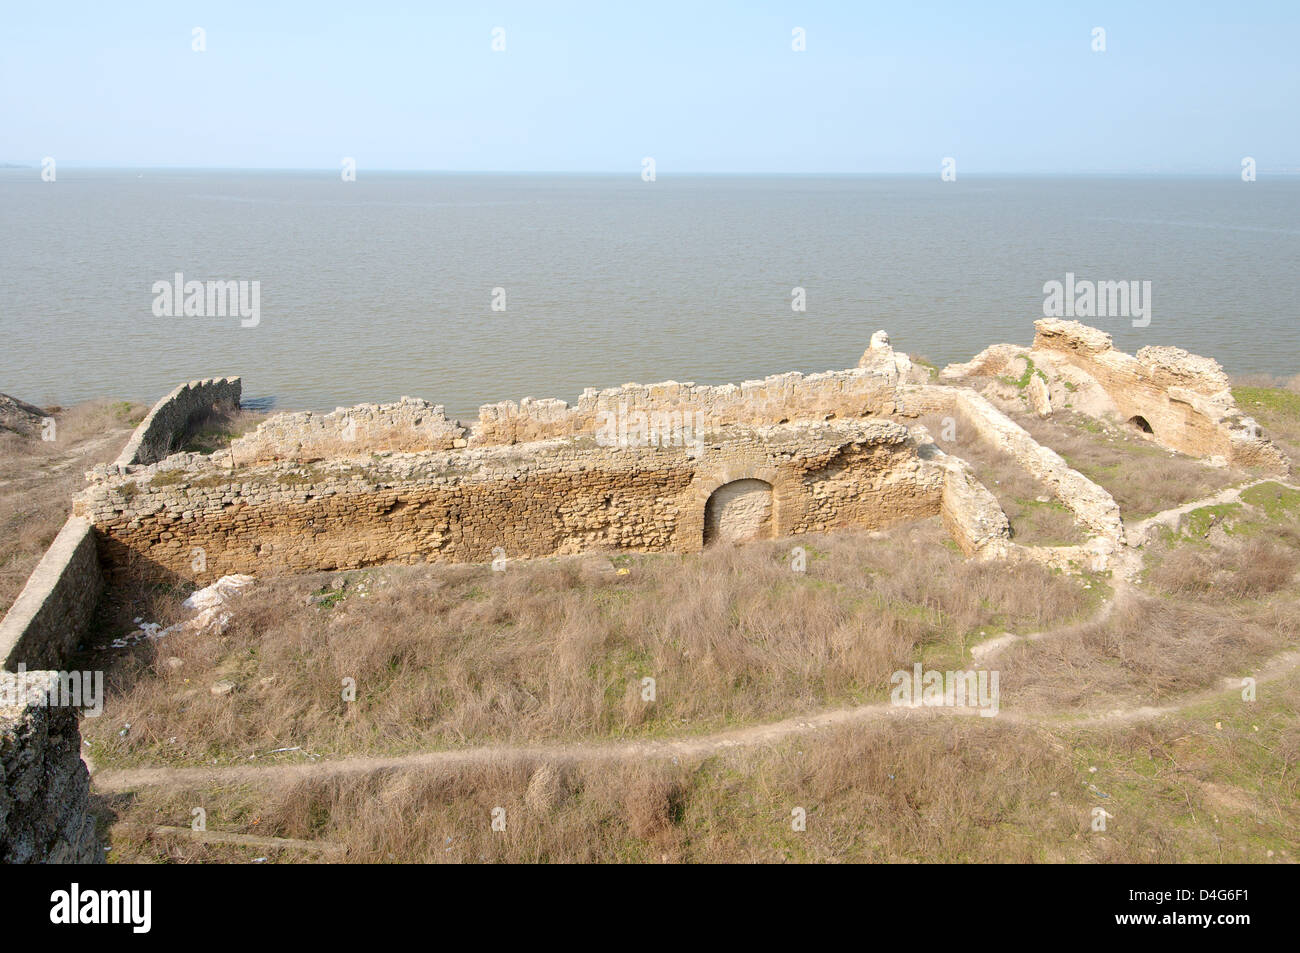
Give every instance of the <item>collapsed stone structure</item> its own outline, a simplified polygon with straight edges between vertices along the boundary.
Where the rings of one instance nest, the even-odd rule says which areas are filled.
[[[974,480],[965,465],[886,416],[896,413],[910,363],[883,340],[869,350],[857,368],[808,376],[792,373],[737,385],[702,387],[674,382],[587,392],[574,409],[557,400],[485,406],[472,433],[445,418],[440,407],[413,400],[312,414],[279,415],[213,457],[179,453],[155,464],[97,468],[74,510],[95,526],[103,562],[113,572],[207,582],[226,573],[353,568],[385,562],[454,562],[574,554],[593,550],[691,552],[711,541],[783,536],[851,527],[876,528],[940,514],[964,553],[1002,555],[1009,528],[992,495]]]
[[[1008,375],[1015,379],[1028,375],[1027,396],[1036,411],[1046,417],[1054,407],[1067,406],[1095,417],[1116,418],[1145,433],[1161,445],[1224,465],[1257,468],[1283,474],[1291,464],[1284,453],[1263,437],[1260,426],[1236,407],[1227,376],[1218,362],[1174,347],[1148,346],[1132,356],[1114,349],[1110,335],[1075,321],[1048,318],[1035,321],[1036,335],[1030,348],[1004,344],[991,346],[966,364],[951,365],[940,374],[941,379],[954,382],[973,376]]]

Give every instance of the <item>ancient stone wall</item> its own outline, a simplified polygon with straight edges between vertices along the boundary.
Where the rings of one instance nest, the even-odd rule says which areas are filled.
[[[101,863],[103,859],[89,807],[89,775],[80,755],[81,743],[75,708],[48,704],[50,689],[57,690],[58,674],[50,671],[34,671],[17,674],[0,671],[0,863]]]
[[[979,438],[1007,454],[1048,487],[1058,501],[1072,511],[1076,519],[1092,537],[1084,550],[1088,557],[1079,564],[1098,570],[1109,568],[1109,560],[1124,544],[1124,529],[1118,505],[1108,492],[1069,466],[1058,453],[1039,444],[1022,428],[975,391],[965,387],[930,385],[908,385],[900,390],[901,415],[909,416],[957,414],[974,429]]]
[[[601,447],[590,437],[446,452],[390,453],[365,461],[331,461],[316,468],[281,462],[239,469],[233,477],[219,462],[196,454],[177,455],[156,466],[130,468],[124,477],[108,466],[92,472],[92,485],[76,500],[75,511],[95,522],[105,563],[116,571],[208,582],[224,574],[351,568],[382,563],[489,561],[502,550],[507,558],[571,554],[593,550],[690,552],[703,547],[708,500],[718,488],[739,480],[761,480],[772,488],[765,535],[783,536],[857,526],[875,528],[940,512],[944,468],[920,458],[906,428],[885,420],[863,420],[730,429],[700,447]]]
[[[176,448],[179,438],[192,420],[218,406],[239,407],[241,395],[241,380],[237,376],[192,381],[178,386],[156,404],[137,428],[116,461],[121,466],[152,463],[165,457]]]
[[[254,431],[232,441],[230,452],[235,466],[275,460],[313,461],[357,455],[367,456],[377,451],[401,451],[446,450],[466,446],[467,430],[446,418],[443,406],[404,396],[399,402],[388,404],[363,404],[349,408],[339,408],[329,414],[316,414],[311,412],[278,414],[261,423]]]
[[[14,672],[21,661],[29,668],[59,668],[77,645],[93,613],[104,583],[91,522],[74,516],[67,521],[35,569],[18,597],[0,624],[0,667]]]
[[[650,385],[628,384],[618,388],[585,390],[574,408],[559,399],[528,399],[483,405],[469,446],[498,445],[585,434],[596,435],[613,424],[621,432],[629,427],[627,417],[641,414],[645,419],[631,421],[631,430],[643,425],[652,432],[665,430],[656,420],[690,426],[698,419],[706,432],[735,425],[757,426],[809,419],[858,418],[892,414],[901,369],[885,339],[884,346],[868,350],[858,368],[807,375],[791,372],[736,384],[710,386],[670,381]]]
[[[78,645],[94,610],[104,583],[91,523],[73,516],[60,531],[0,624],[0,668],[14,670],[21,661],[30,669],[45,667],[58,668]],[[235,377],[192,381],[178,386],[151,408],[110,469],[123,469],[166,458],[192,420],[218,406],[238,407],[241,394],[241,380]]]

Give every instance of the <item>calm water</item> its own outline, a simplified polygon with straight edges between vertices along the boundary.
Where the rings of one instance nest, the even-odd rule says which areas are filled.
[[[246,395],[293,409],[321,409],[412,394],[443,403],[452,417],[473,418],[480,403],[529,395],[574,400],[584,387],[670,379],[719,384],[797,368],[808,372],[853,366],[876,328],[888,328],[896,346],[939,362],[964,360],[990,342],[1030,343],[1044,283],[1072,271],[1081,278],[1152,280],[1154,304],[1150,328],[1134,329],[1127,318],[1096,319],[1126,350],[1164,342],[1215,356],[1232,372],[1300,373],[1300,180],[1050,178],[766,177],[664,177],[649,185],[636,177],[364,173],[347,185],[334,173],[59,169],[57,183],[41,183],[37,170],[0,170],[0,390],[33,402],[65,404],[99,395],[154,400],[181,380],[221,374],[243,375]],[[180,270],[189,279],[260,280],[261,324],[244,330],[236,318],[154,317],[152,284]],[[790,310],[793,286],[807,288],[807,313]],[[495,287],[506,289],[507,312],[490,310]]]

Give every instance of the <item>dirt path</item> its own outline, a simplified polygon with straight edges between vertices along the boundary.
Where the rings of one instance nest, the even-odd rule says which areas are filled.
[[[898,706],[887,703],[841,708],[690,738],[517,746],[495,745],[382,757],[365,756],[298,764],[244,765],[181,768],[159,767],[100,771],[93,776],[94,787],[101,792],[118,792],[160,786],[179,789],[270,780],[279,782],[330,778],[392,770],[479,765],[508,762],[556,763],[646,759],[698,760],[726,749],[777,743],[787,739],[850,724],[925,718],[967,717],[986,724],[1007,723],[1064,729],[1087,729],[1144,722],[1176,714],[1241,691],[1240,678],[1225,678],[1223,686],[1194,693],[1168,705],[1099,711],[1023,712],[1002,709],[995,717],[980,718],[978,708]],[[1267,660],[1253,676],[1259,686],[1291,675],[1300,665],[1300,650],[1289,650]]]
[[[887,703],[838,708],[694,737],[622,742],[587,742],[516,746],[493,745],[392,756],[361,756],[293,764],[157,767],[93,771],[93,789],[106,794],[148,787],[187,789],[208,785],[332,778],[377,772],[480,765],[508,762],[555,763],[650,759],[697,760],[730,748],[765,745],[849,724],[924,718],[967,717],[983,723],[1009,723],[1068,730],[1134,724],[1177,714],[1242,690],[1239,678],[1224,678],[1222,686],[1193,693],[1167,705],[1093,711],[1024,712],[1001,709],[995,717],[979,717],[979,708],[900,706]],[[1007,634],[972,647],[973,661],[984,662],[1011,644],[1045,638],[1083,624],[1103,622],[1132,591],[1128,582],[1117,578],[1114,593],[1089,620],[1022,636]],[[1291,649],[1266,660],[1254,676],[1259,685],[1292,675],[1300,664],[1300,650]],[[1200,500],[1157,515],[1139,525],[1151,524],[1169,513],[1184,513],[1208,503]],[[1210,499],[1221,500],[1229,490]]]
[[[1125,531],[1129,546],[1134,548],[1142,546],[1151,539],[1154,531],[1161,526],[1175,531],[1179,521],[1184,515],[1202,507],[1222,505],[1228,503],[1239,502],[1242,494],[1252,488],[1267,483],[1274,483],[1294,491],[1300,491],[1300,487],[1294,486],[1280,478],[1263,478],[1228,488],[1214,495],[1163,511],[1136,523]]]

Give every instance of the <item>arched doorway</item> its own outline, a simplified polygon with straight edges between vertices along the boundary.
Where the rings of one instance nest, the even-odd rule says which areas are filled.
[[[1135,415],[1126,422],[1130,428],[1146,434],[1153,434],[1153,429],[1145,417],[1139,415]]]
[[[704,545],[715,542],[738,542],[773,537],[774,531],[772,485],[762,480],[754,479],[740,479],[721,485],[710,495],[705,505],[704,526]]]

